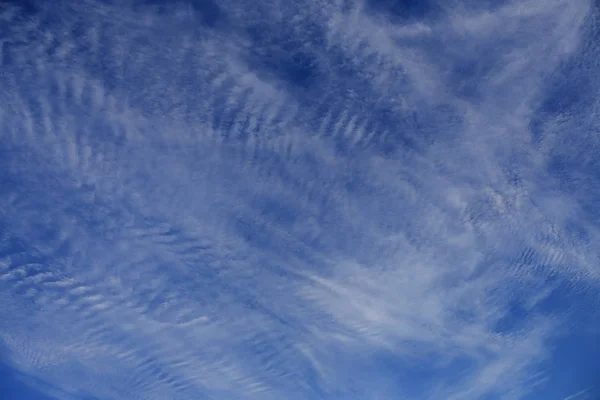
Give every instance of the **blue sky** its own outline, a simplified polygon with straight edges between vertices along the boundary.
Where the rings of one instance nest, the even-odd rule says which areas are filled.
[[[0,310],[0,397],[11,400],[198,399],[457,399],[596,400],[600,394],[600,267],[600,171],[596,154],[600,144],[599,8],[593,1],[541,0],[501,1],[288,1],[201,0],[59,1],[3,1],[0,6]]]

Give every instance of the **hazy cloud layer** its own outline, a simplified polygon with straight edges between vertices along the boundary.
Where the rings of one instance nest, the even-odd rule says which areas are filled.
[[[572,329],[597,330],[599,271],[597,150],[599,146],[599,11],[590,1],[410,2],[403,8],[376,0],[357,2],[131,1],[123,6],[97,1],[1,5],[0,124],[0,336],[13,368],[51,386],[42,388],[58,398],[137,399],[446,399],[521,398],[548,383],[543,364],[549,361],[553,340]]]

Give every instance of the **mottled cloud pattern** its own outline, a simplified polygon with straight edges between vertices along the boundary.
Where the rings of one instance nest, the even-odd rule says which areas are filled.
[[[547,0],[438,2],[334,1],[99,1],[5,2],[0,6],[0,321],[1,358],[46,394],[62,399],[522,399],[548,385],[553,342],[573,330],[598,332],[600,231],[598,158],[600,123],[600,10],[590,1]],[[579,387],[562,397],[591,395],[594,389]]]

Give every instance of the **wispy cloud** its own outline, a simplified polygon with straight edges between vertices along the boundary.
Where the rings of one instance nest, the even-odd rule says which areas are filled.
[[[580,398],[583,396],[587,393],[588,393],[591,388],[587,388],[587,389],[582,390],[566,397],[564,400],[570,400]]]
[[[493,393],[520,399],[544,376],[538,364],[548,357],[548,345],[569,317],[543,308],[544,301],[560,284],[582,292],[598,286],[598,229],[588,216],[584,192],[564,190],[552,167],[556,153],[571,156],[598,142],[592,137],[570,144],[565,127],[576,129],[578,115],[549,115],[534,129],[550,81],[565,62],[599,56],[597,48],[586,47],[593,10],[590,2],[546,1],[509,2],[491,9],[445,6],[435,18],[403,22],[383,18],[366,1],[353,4],[306,2],[251,3],[226,1],[212,9],[220,18],[206,24],[203,6],[110,5],[88,0],[61,10],[42,9],[27,15],[14,6],[1,14],[9,32],[2,39],[0,146],[2,171],[0,277],[2,303],[0,333],[16,368],[62,387],[65,393],[115,399],[213,398],[222,399],[391,398],[476,399]]]

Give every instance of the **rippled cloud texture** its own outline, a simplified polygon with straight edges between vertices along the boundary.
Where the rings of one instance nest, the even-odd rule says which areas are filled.
[[[600,354],[600,349],[580,348],[599,336],[600,161],[600,9],[588,0],[452,1],[187,0],[165,1],[37,1],[0,3],[0,359],[6,372],[46,399],[565,399],[593,399],[596,361],[566,355]],[[23,398],[13,386],[4,386],[10,400]]]

